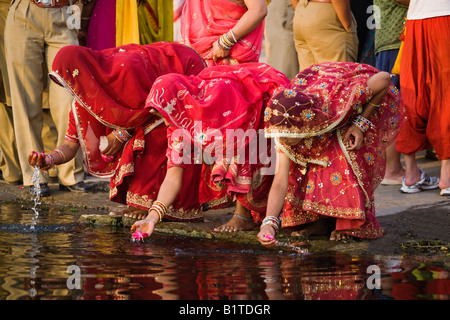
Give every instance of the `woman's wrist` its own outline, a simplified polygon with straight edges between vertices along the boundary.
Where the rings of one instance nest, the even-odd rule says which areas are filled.
[[[266,216],[268,217],[264,218],[261,224],[260,229],[261,230],[267,227],[272,227],[275,232],[275,234],[277,234],[281,226],[281,222],[277,217],[273,216]]]
[[[54,166],[55,162],[53,157],[49,154],[44,154],[44,162],[46,165],[40,168],[43,170],[48,170],[52,168]],[[48,162],[47,160],[48,158]]]
[[[127,141],[131,139],[132,135],[126,130],[114,130],[113,133],[114,137],[120,142],[123,144],[127,142]]]
[[[144,219],[155,224],[157,224],[159,221],[159,216],[157,212],[151,209],[150,209],[146,218]]]
[[[152,206],[149,210],[149,212],[146,218],[146,219],[155,223],[155,224],[162,221],[164,217],[168,210],[167,206],[163,203],[161,201],[155,200],[157,201],[154,201]]]

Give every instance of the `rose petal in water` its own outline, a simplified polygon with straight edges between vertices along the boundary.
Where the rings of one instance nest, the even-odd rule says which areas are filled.
[[[147,236],[148,238],[148,234],[147,233],[143,233],[139,231],[135,231],[132,235],[132,238],[136,241],[143,241]]]

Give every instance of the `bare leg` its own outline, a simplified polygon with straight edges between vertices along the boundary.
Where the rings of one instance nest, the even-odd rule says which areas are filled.
[[[235,212],[232,218],[226,223],[214,229],[214,231],[219,232],[226,232],[247,231],[253,229],[256,225],[251,214],[250,210],[246,208],[237,200],[236,208]]]
[[[405,170],[401,163],[401,153],[395,150],[395,145],[393,142],[386,150],[386,170],[384,178],[382,184],[397,184],[401,185],[402,180],[405,175]]]
[[[405,155],[407,154],[404,155],[406,171],[405,172],[405,185],[410,186],[411,186],[420,181],[421,177],[421,172],[420,174],[419,168],[416,161],[415,154]]]
[[[441,161],[441,169],[439,186],[441,189],[445,189],[449,187],[450,187],[450,159],[445,159]]]

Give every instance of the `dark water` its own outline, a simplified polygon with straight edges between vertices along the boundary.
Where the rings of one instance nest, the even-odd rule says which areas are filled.
[[[47,209],[40,213],[34,231],[30,227],[34,214],[31,209],[12,205],[0,205],[0,300],[73,300],[77,299],[96,300],[131,299],[138,300],[241,300],[298,300],[335,299],[358,300],[403,299],[449,299],[450,276],[442,263],[430,261],[427,257],[379,256],[365,256],[341,254],[328,255],[314,254],[303,256],[288,252],[268,250],[258,246],[246,246],[221,242],[168,236],[156,234],[145,244],[130,242],[130,234],[127,230],[108,227],[92,227],[77,223],[80,213],[86,213],[68,209]],[[368,280],[372,273],[370,268],[378,268],[382,275],[382,289],[373,288],[375,282]]]

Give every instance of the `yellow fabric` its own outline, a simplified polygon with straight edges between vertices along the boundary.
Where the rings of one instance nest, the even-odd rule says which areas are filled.
[[[400,64],[401,60],[402,52],[404,45],[404,38],[406,34],[406,25],[402,32],[403,36],[402,34],[401,40],[402,39],[397,57],[393,67],[391,71],[392,74],[396,74],[399,75],[400,73]]]
[[[133,43],[139,43],[139,28],[138,21],[137,4],[137,0],[116,0],[116,46],[118,46]]]
[[[173,1],[161,0],[146,0],[145,4],[138,6],[139,35],[140,39],[140,44],[147,44],[162,41],[173,41]]]

